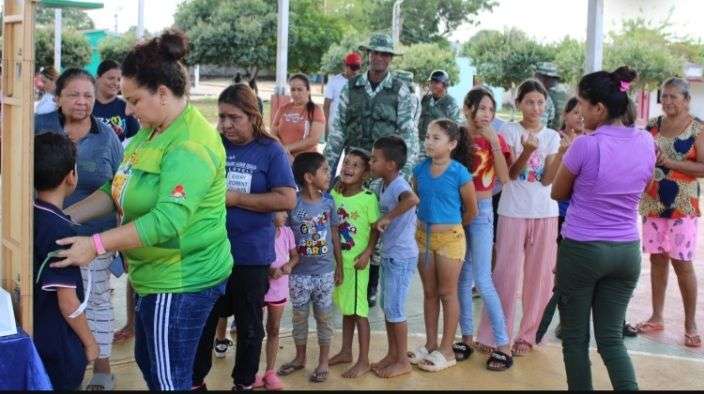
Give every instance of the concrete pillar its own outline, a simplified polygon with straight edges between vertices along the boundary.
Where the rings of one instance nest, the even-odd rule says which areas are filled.
[[[288,102],[290,98],[286,95],[287,81],[288,34],[289,26],[289,0],[278,0],[277,35],[276,75],[276,84],[274,92],[271,98],[271,109],[270,114],[271,120],[279,107]]]
[[[54,53],[54,67],[57,72],[61,73],[61,49],[62,45],[61,43],[62,21],[62,11],[59,7],[54,10],[55,22]],[[46,65],[40,65],[43,67]]]
[[[144,35],[144,0],[138,0],[138,16],[137,35],[137,39],[139,40],[143,39]]]
[[[588,0],[588,16],[585,67],[585,73],[591,73],[602,69],[603,55],[603,0]]]

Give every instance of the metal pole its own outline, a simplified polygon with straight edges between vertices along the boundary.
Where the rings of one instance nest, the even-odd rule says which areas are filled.
[[[56,72],[61,72],[61,50],[62,42],[61,44],[62,21],[62,10],[58,7],[54,12],[55,19],[54,56],[54,68],[58,71]]]
[[[585,73],[591,73],[602,69],[603,55],[603,0],[589,0],[588,5],[588,15],[587,36],[585,64]]]
[[[144,37],[144,0],[138,0],[138,16],[137,35],[137,39],[140,40]]]
[[[392,11],[392,36],[395,46],[399,45],[400,38],[401,26],[401,22],[400,18],[401,14],[401,5],[404,0],[395,0]]]
[[[196,64],[194,68],[194,87],[197,88],[200,86],[200,64]]]
[[[278,11],[277,42],[276,71],[276,81],[275,94],[283,97],[286,93],[287,61],[288,53],[289,8],[289,0],[278,0]]]

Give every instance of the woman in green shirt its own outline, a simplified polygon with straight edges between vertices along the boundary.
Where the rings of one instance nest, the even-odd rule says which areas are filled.
[[[122,92],[127,102],[127,115],[134,114],[140,121],[142,128],[126,148],[124,159],[112,181],[86,199],[67,209],[67,213],[79,222],[114,211],[121,217],[121,223],[119,227],[88,237],[74,237],[61,240],[62,245],[71,246],[60,254],[65,258],[55,266],[86,265],[97,255],[109,251],[122,251],[126,258],[130,281],[136,292],[135,358],[151,390],[190,390],[195,352],[205,322],[216,300],[224,291],[224,284],[232,269],[232,260],[225,224],[225,152],[217,132],[187,100],[188,73],[180,61],[186,54],[187,42],[182,32],[166,31],[160,36],[138,45],[127,55],[123,64]]]

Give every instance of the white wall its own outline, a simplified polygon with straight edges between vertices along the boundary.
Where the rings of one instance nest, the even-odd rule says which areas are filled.
[[[690,91],[692,98],[690,105],[690,113],[699,118],[704,120],[704,81],[690,81]],[[650,94],[650,112],[649,117],[652,118],[662,115],[661,105],[657,101],[657,91],[652,91]]]

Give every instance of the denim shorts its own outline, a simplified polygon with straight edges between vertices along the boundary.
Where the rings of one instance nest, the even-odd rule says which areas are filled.
[[[417,268],[417,258],[409,259],[398,259],[382,257],[381,266],[381,291],[382,289],[381,303],[385,316],[386,321],[392,323],[400,323],[406,321],[406,301],[410,287],[410,283]]]

